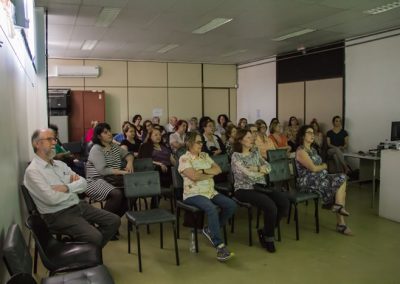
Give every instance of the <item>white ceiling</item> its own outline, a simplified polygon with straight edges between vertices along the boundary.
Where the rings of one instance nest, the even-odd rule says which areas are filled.
[[[49,58],[89,58],[166,61],[215,63],[243,63],[265,58],[281,53],[293,51],[302,45],[309,47],[389,29],[400,26],[400,8],[376,15],[366,15],[363,11],[391,2],[395,0],[36,0],[36,6],[47,7],[49,23],[48,39],[49,43]],[[102,7],[119,7],[123,10],[109,28],[102,28],[94,26]],[[216,17],[233,18],[231,22],[202,35],[190,33]],[[318,31],[280,42],[274,42],[270,39],[309,27]],[[96,47],[90,51],[80,50],[84,40],[98,40]],[[160,48],[169,44],[180,44],[177,48],[163,54],[157,53]]]

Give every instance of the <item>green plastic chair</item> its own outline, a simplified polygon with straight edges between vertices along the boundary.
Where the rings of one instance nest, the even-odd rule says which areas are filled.
[[[160,247],[163,248],[163,223],[171,223],[172,225],[174,241],[176,261],[176,265],[179,265],[179,255],[177,242],[176,225],[176,217],[166,210],[157,208],[141,211],[132,211],[131,199],[151,197],[158,197],[161,193],[159,173],[155,171],[146,171],[144,172],[137,172],[124,175],[124,187],[125,195],[128,200],[129,210],[126,214],[128,222],[128,253],[131,253],[131,249],[130,232],[133,226],[135,227],[137,238],[137,247],[138,253],[139,271],[142,272],[141,248],[140,245],[140,233],[139,226],[160,223]]]

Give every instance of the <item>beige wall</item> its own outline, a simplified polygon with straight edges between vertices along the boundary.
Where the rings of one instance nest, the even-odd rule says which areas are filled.
[[[54,70],[57,65],[100,66],[100,76],[96,78],[73,78],[49,77],[49,87],[68,88],[75,90],[104,90],[106,94],[106,119],[114,131],[119,131],[121,123],[125,120],[130,120],[134,114],[141,113],[144,119],[152,118],[154,109],[162,111],[161,123],[166,124],[169,116],[174,115],[179,118],[188,119],[193,116],[199,117],[203,115],[204,92],[203,87],[217,88],[229,95],[229,99],[223,100],[224,104],[219,107],[214,105],[212,113],[224,113],[231,116],[232,121],[236,121],[236,92],[237,78],[235,65],[223,65],[155,62],[139,62],[96,60],[81,60],[49,59],[49,70]],[[217,93],[207,95],[207,102],[213,101],[213,95],[220,102],[220,98]]]

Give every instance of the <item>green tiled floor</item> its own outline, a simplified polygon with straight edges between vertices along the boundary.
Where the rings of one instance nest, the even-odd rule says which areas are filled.
[[[287,225],[286,220],[281,224],[282,242],[276,242],[277,252],[273,255],[260,248],[254,228],[253,233],[254,246],[249,247],[247,236],[247,212],[243,209],[239,210],[235,234],[228,234],[229,247],[237,255],[227,263],[218,263],[215,251],[204,237],[199,235],[200,253],[189,253],[189,229],[181,227],[181,238],[178,242],[181,261],[179,268],[175,264],[172,235],[169,226],[165,227],[164,250],[159,249],[159,226],[152,226],[150,235],[142,232],[143,273],[138,273],[135,234],[132,242],[133,254],[127,255],[127,244],[126,220],[124,217],[119,241],[109,243],[103,251],[104,263],[108,267],[117,283],[266,283],[400,283],[400,224],[378,217],[377,210],[370,208],[370,185],[363,185],[362,188],[352,186],[348,192],[348,202],[347,209],[353,214],[346,220],[355,234],[352,238],[335,233],[335,217],[329,210],[320,210],[320,234],[314,232],[313,203],[308,206],[300,205],[300,241],[295,241],[294,221]],[[168,202],[163,201],[162,205],[169,209]]]

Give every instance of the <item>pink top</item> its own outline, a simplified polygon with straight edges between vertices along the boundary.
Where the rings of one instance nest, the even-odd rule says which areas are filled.
[[[85,136],[85,143],[87,143],[93,140],[92,139],[92,138],[94,134],[94,128],[90,128],[90,130],[89,128]]]

